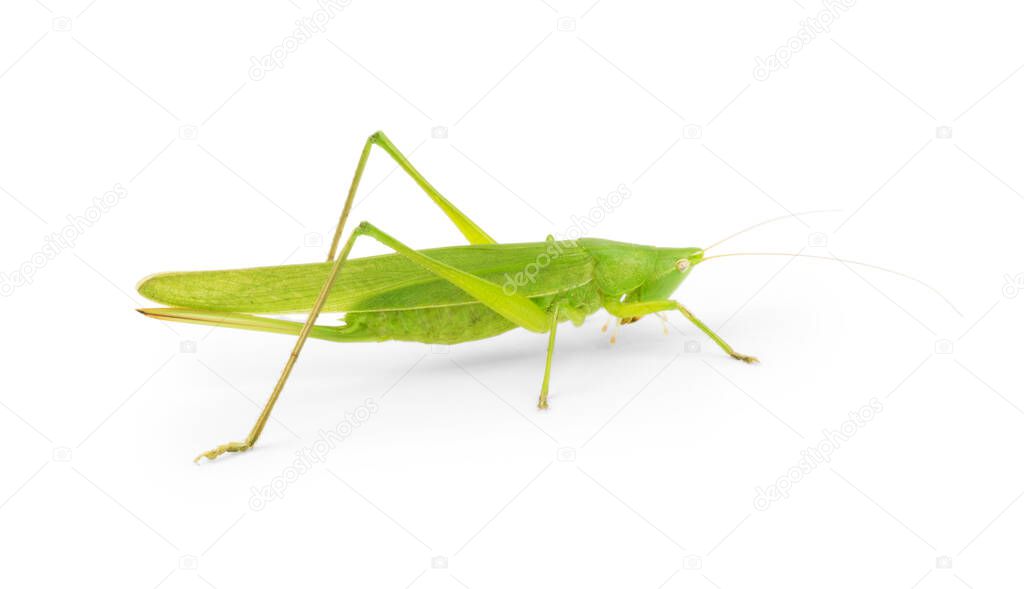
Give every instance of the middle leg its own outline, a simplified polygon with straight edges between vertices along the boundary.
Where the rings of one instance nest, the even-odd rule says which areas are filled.
[[[552,361],[559,314],[559,304],[555,303],[550,317],[549,335],[546,358],[546,362],[541,392],[538,402],[538,409],[548,409],[548,394]]]

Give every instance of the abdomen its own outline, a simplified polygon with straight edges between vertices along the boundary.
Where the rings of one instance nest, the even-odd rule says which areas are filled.
[[[515,324],[483,305],[474,303],[470,304],[403,310],[363,312],[351,312],[345,315],[346,326],[342,329],[356,341],[384,341],[388,340],[413,341],[434,344],[451,344],[488,338],[507,332],[515,328]]]
[[[479,302],[455,305],[396,310],[348,312],[345,316],[345,325],[341,329],[347,341],[384,341],[388,340],[413,341],[434,344],[452,344],[483,339],[496,336],[514,329],[518,326]],[[530,299],[550,313],[557,298],[561,310],[558,321],[565,321],[572,317],[584,317],[597,311],[600,307],[600,294],[593,284],[587,284],[569,289],[556,296],[534,297]]]

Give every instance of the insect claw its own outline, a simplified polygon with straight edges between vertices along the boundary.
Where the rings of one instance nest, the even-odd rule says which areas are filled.
[[[208,461],[212,461],[224,453],[235,452],[242,452],[250,450],[252,448],[252,444],[248,442],[228,442],[230,443],[223,444],[211,450],[202,453],[195,457],[194,462],[198,464],[204,456]]]
[[[612,326],[611,331],[610,344],[616,344],[618,330],[620,325],[618,321],[614,321],[616,322]]]
[[[760,362],[756,357],[744,355],[736,353],[732,353],[731,356],[736,359],[748,364],[756,364]]]
[[[660,320],[662,325],[663,335],[668,337],[669,333],[669,323],[667,318],[661,313],[656,314]]]
[[[601,328],[601,332],[603,333],[607,332],[610,323],[610,319],[605,322],[605,323]]]

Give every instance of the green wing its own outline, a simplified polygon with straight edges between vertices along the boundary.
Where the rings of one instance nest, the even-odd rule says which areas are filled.
[[[148,299],[170,306],[202,310],[254,313],[279,313],[300,312],[310,309],[328,274],[331,262],[229,270],[161,273],[143,279],[137,290]],[[544,242],[513,244],[486,244],[427,249],[423,253],[439,261],[501,285],[511,291],[531,297],[550,295],[585,284],[593,278],[593,258],[574,242]],[[343,267],[324,308],[324,312],[399,310],[473,303],[473,298],[397,253],[349,260]]]

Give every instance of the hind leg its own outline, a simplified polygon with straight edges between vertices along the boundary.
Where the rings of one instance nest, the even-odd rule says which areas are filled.
[[[354,201],[355,195],[373,145],[381,147],[413,179],[456,226],[471,244],[496,243],[492,238],[434,188],[407,159],[382,131],[378,131],[367,139],[358,162],[350,188],[337,226],[332,241],[327,260],[333,259]]]
[[[315,323],[326,302],[327,297],[357,238],[364,236],[371,237],[441,278],[456,286],[487,307],[519,326],[535,332],[543,333],[549,330],[548,314],[526,296],[504,293],[504,287],[439,261],[421,252],[414,250],[368,223],[363,221],[351,234],[334,263],[306,320],[299,331],[298,338],[279,378],[269,398],[251,431],[244,441],[223,444],[196,457],[196,462],[204,457],[210,461],[225,453],[247,451],[253,447],[261,434],[306,341],[314,333]],[[289,322],[247,316],[247,321],[262,320],[264,326],[280,329]]]
[[[150,308],[138,309],[139,312],[149,317],[163,320],[211,326],[218,326],[289,335],[300,335],[304,323],[258,316],[246,313],[200,310],[176,307]],[[368,336],[355,329],[345,326],[334,326],[314,325],[309,332],[309,337],[334,342],[354,342],[377,341],[378,338]]]

